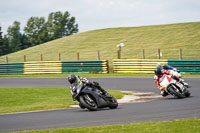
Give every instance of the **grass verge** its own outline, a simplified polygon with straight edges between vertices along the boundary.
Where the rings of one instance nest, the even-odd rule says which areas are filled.
[[[173,121],[155,122],[144,122],[128,124],[115,125],[101,126],[88,127],[70,128],[61,129],[45,130],[37,130],[18,132],[13,132],[16,133],[80,133],[78,132],[87,133],[199,133],[200,129],[200,119],[192,119],[188,120],[177,120]]]
[[[0,114],[5,113],[21,112],[30,111],[42,110],[57,109],[69,108],[71,104],[72,105],[79,103],[77,102],[75,103],[72,99],[71,93],[70,93],[69,89],[63,88],[0,88]],[[122,98],[124,94],[119,91],[109,90],[108,91],[108,92],[118,99]]]

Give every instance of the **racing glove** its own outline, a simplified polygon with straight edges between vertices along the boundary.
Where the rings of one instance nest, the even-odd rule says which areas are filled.
[[[162,91],[164,91],[165,87],[163,86],[162,85],[159,89]]]

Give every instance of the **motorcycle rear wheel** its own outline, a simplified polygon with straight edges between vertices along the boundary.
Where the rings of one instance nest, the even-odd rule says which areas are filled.
[[[88,110],[93,111],[97,111],[98,109],[98,107],[94,99],[90,96],[86,94],[85,95],[81,95],[80,97],[80,101],[81,105],[88,109]]]

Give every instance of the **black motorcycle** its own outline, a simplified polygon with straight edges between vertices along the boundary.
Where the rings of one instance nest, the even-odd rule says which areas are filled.
[[[108,97],[102,94],[101,93],[97,88],[84,85],[83,84],[80,80],[76,83],[73,83],[71,87],[71,91],[73,98],[74,101],[78,101],[79,103],[80,108],[84,109],[85,108],[86,108],[91,111],[96,111],[101,108],[104,108],[109,107],[110,109],[114,109],[118,107],[118,103],[116,99],[112,96],[111,95]]]

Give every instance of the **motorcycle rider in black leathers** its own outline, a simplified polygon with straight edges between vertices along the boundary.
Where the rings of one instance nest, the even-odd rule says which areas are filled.
[[[102,88],[101,87],[98,82],[92,81],[94,82],[91,82],[87,79],[85,77],[81,77],[74,75],[76,74],[71,74],[68,76],[68,80],[70,84],[72,84],[78,82],[79,80],[85,85],[83,86],[88,86],[94,88],[96,88],[101,91],[102,94],[109,98],[109,97],[113,97]],[[71,86],[70,89],[72,90]],[[73,98],[75,97],[73,96],[72,96]]]

